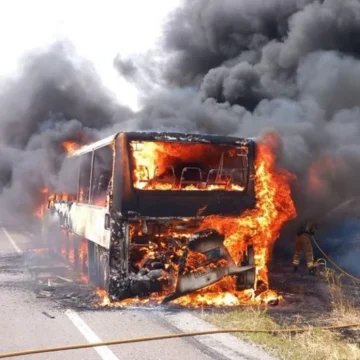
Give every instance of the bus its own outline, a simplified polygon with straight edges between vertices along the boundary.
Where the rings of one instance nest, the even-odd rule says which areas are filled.
[[[99,141],[82,147],[65,158],[59,177],[68,191],[64,194],[56,194],[49,197],[43,220],[43,231],[51,250],[60,253],[73,262],[75,267],[96,286],[106,290],[111,300],[118,300],[140,296],[148,296],[153,293],[164,294],[168,300],[213,284],[227,276],[236,277],[237,289],[254,288],[255,276],[253,245],[247,243],[240,263],[235,263],[224,245],[224,236],[213,229],[203,229],[201,225],[204,218],[211,216],[228,217],[239,217],[245,210],[254,208],[256,204],[254,180],[255,141],[248,139],[213,135],[143,132],[120,132]]]

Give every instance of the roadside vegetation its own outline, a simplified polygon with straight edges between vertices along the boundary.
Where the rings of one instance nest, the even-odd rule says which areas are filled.
[[[235,335],[261,346],[264,350],[280,359],[287,360],[356,360],[360,359],[359,335],[360,329],[342,330],[319,330],[313,327],[319,326],[336,325],[360,323],[360,310],[355,304],[351,297],[345,295],[341,278],[329,269],[323,274],[325,280],[328,284],[329,292],[331,296],[332,310],[328,313],[322,314],[310,324],[302,321],[300,316],[293,318],[276,319],[266,310],[262,308],[245,308],[220,312],[217,310],[212,313],[203,314],[203,318],[221,328],[237,328],[253,330],[260,329],[266,329],[271,330],[285,328],[309,327],[309,331],[302,333],[287,333],[271,334],[259,333],[248,334],[244,333]]]

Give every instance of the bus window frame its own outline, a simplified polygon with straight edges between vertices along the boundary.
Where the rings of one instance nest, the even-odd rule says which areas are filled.
[[[191,192],[182,190],[165,190],[142,189],[136,188],[134,185],[133,175],[134,167],[134,160],[132,154],[131,141],[140,142],[155,142],[174,143],[171,141],[165,141],[134,139],[128,139],[126,146],[128,151],[129,157],[130,185],[132,190],[141,193],[162,193],[167,194],[176,192],[177,193],[237,193],[241,193],[245,194],[249,192],[250,175],[251,171],[250,166],[251,163],[249,153],[250,149],[249,145],[241,145],[241,147],[245,147],[247,150],[247,155],[246,153],[247,160],[246,173],[247,171],[246,179],[246,183],[243,191],[231,190],[227,190],[219,189],[206,191],[196,190],[192,190]],[[233,144],[219,143],[213,145],[222,146],[227,146],[236,148],[240,146],[237,144]],[[179,143],[184,144],[204,144],[201,142],[194,142],[188,143],[179,141]]]

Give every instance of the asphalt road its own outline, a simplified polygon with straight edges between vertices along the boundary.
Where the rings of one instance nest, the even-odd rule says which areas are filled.
[[[24,264],[23,251],[39,246],[35,235],[25,229],[0,227],[0,353],[20,350],[115,339],[173,333],[174,331],[163,319],[152,312],[139,310],[79,311],[72,309],[63,309],[46,299],[37,298],[31,287],[31,277]],[[193,360],[224,359],[191,338],[170,340],[88,349],[19,357],[15,359],[50,359],[80,359],[95,360],[104,359],[108,360],[125,359],[179,359]]]

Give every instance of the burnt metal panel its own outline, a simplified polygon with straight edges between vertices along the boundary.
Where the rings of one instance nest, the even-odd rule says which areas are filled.
[[[146,141],[169,142],[194,143],[212,144],[233,145],[247,145],[254,142],[252,139],[244,138],[240,138],[225,136],[218,135],[198,134],[174,133],[169,133],[165,132],[161,133],[157,132],[128,132],[126,134],[128,141]]]
[[[122,211],[123,215],[137,213],[141,216],[154,217],[195,217],[199,215],[203,216],[212,215],[237,215],[247,209],[255,207],[255,198],[250,195],[242,193],[215,191],[209,192],[187,191],[137,191],[134,197],[137,200],[136,207],[131,206],[132,203],[123,202],[122,207]],[[203,209],[200,214],[199,209]]]

